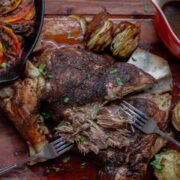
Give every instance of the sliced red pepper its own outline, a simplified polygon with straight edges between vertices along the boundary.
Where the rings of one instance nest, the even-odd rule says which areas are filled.
[[[18,60],[20,59],[22,52],[21,48],[21,44],[18,38],[14,33],[12,29],[8,27],[0,25],[0,36],[2,47],[0,50],[2,54],[3,51],[3,61],[7,61],[9,63],[13,63]]]
[[[0,43],[0,64],[2,64],[3,60],[3,46],[1,42]]]
[[[22,0],[22,2],[15,11],[14,11],[7,16],[4,16],[0,17],[0,22],[10,23],[11,22],[18,21],[26,17],[28,14],[32,9],[34,5],[34,0]]]
[[[0,3],[0,14],[3,15],[4,15],[13,11],[16,9],[17,9],[17,7],[21,4],[22,0],[5,0],[1,2]]]

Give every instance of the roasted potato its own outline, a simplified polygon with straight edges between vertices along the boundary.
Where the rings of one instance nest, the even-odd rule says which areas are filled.
[[[85,35],[87,31],[87,22],[85,18],[81,16],[74,15],[70,15],[69,18],[72,19],[73,19],[79,22],[80,26],[82,30],[83,35]]]
[[[180,100],[175,107],[173,111],[172,118],[172,123],[174,127],[177,131],[180,131]]]
[[[109,45],[111,44],[112,39],[113,23],[109,20],[106,12],[103,12],[95,16],[92,20],[88,25],[87,32],[85,36],[85,40],[87,43],[87,49],[89,50],[93,50],[97,52],[102,51]]]
[[[155,156],[155,160],[151,162],[151,164],[154,168],[154,173],[158,180],[179,180],[180,178],[180,153],[174,150],[169,150],[171,151],[168,151],[158,154]]]
[[[139,41],[139,37],[140,31],[139,27],[138,27],[133,24],[129,22],[123,22],[118,25],[113,34],[114,37],[112,42],[111,45],[111,52],[112,52],[114,56],[119,56],[120,58],[124,58],[129,56],[137,46]]]

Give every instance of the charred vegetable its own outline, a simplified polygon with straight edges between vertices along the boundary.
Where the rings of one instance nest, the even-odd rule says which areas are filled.
[[[1,63],[4,62],[10,62],[8,63],[12,64],[21,57],[21,53],[22,53],[21,49],[21,45],[19,40],[17,36],[14,34],[13,30],[7,27],[1,25],[0,28],[0,55]]]
[[[30,16],[32,18],[34,6],[34,0],[22,0],[22,2],[15,10],[10,13],[7,14],[9,15],[3,16],[0,17],[0,22],[9,23],[22,20],[27,18],[27,16]]]
[[[129,22],[123,22],[118,25],[114,32],[114,36],[113,40],[111,44],[111,52],[112,52],[114,56],[119,56],[120,58],[124,58],[129,56],[137,46],[139,41],[139,34],[140,32],[139,27],[138,27],[133,24]]]
[[[104,12],[95,16],[92,21],[88,24],[87,32],[85,36],[85,40],[87,41],[87,49],[96,51],[100,51],[104,50],[107,46],[111,44],[112,39],[113,23],[109,20],[106,12]]]
[[[173,111],[172,120],[173,126],[174,126],[176,130],[180,131],[180,102],[178,102]]]
[[[3,23],[3,25],[4,25],[12,29],[13,29],[13,31],[17,34],[19,34],[25,36],[29,36],[33,31],[34,24],[34,20],[30,20],[26,21],[21,21],[9,23]]]
[[[22,0],[2,0],[0,3],[0,14],[3,15],[4,15],[13,11],[19,6]]]
[[[86,19],[80,16],[75,15],[72,15],[68,17],[70,18],[78,21],[82,30],[84,36],[86,34],[87,30],[87,23]]]
[[[172,150],[170,151],[164,152],[157,155],[156,154],[156,158],[152,163],[151,161],[151,166],[152,164],[155,170],[154,173],[158,180],[168,180],[172,179],[175,180],[179,180],[180,178],[180,153],[176,151]]]
[[[1,42],[0,43],[0,64],[2,64],[3,60],[3,46]]]

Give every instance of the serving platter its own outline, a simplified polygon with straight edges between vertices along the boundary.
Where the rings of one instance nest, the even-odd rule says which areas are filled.
[[[121,0],[117,2],[115,1],[85,1],[87,0],[76,1],[46,0],[46,16],[41,37],[42,42],[47,46],[54,46],[54,44],[62,45],[66,44],[71,45],[82,44],[79,40],[68,38],[68,32],[71,32],[71,35],[77,37],[81,35],[80,27],[78,23],[71,20],[65,16],[72,13],[83,14],[89,20],[92,16],[92,15],[101,11],[103,6],[107,8],[107,11],[111,14],[110,17],[115,23],[125,20],[131,21],[137,24],[141,27],[141,41],[139,46],[164,58],[169,62],[172,72],[174,81],[173,94],[173,105],[180,100],[180,61],[168,51],[164,45],[160,41],[153,26],[153,15],[155,11],[147,1],[141,0],[132,1],[125,2]],[[44,163],[28,168],[21,168],[5,176],[1,177],[1,179],[23,179],[30,180],[53,179],[73,180],[86,179],[93,180],[97,179],[98,171],[101,167],[96,158],[92,155],[85,157],[74,152],[70,152],[55,160]],[[0,117],[0,141],[1,147],[0,154],[0,167],[3,167],[23,158],[28,156],[28,150],[26,145],[12,125],[7,120],[5,117]],[[47,167],[52,167],[54,166],[60,168],[60,172],[47,173]],[[150,168],[147,179],[154,179]],[[170,143],[167,148],[174,148]],[[180,139],[177,133],[176,138],[180,140]],[[102,179],[106,179],[106,177],[102,175]]]

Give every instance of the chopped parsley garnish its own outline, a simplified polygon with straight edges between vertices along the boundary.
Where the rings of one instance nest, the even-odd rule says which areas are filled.
[[[123,84],[123,82],[121,78],[117,77],[116,80],[118,86],[122,86]]]
[[[50,114],[48,113],[41,113],[41,114],[45,120],[51,119],[50,118]]]
[[[50,166],[52,167],[46,167],[45,173],[48,174],[52,172],[60,172],[60,168],[55,166],[55,165]]]
[[[64,163],[68,163],[70,161],[71,157],[69,156],[65,158],[61,161]]]
[[[155,170],[160,171],[164,169],[165,165],[160,162],[162,153],[160,154],[155,155],[155,159],[150,163],[153,167]]]
[[[80,135],[79,138],[80,142],[84,142],[88,140],[88,137],[83,135]]]
[[[74,38],[72,36],[72,32],[68,31],[70,32],[67,32],[68,37],[66,38],[71,39]]]
[[[44,76],[45,76],[50,79],[54,78],[53,77],[53,75],[46,72],[45,67],[46,69],[46,64],[40,64],[38,68],[39,72]]]
[[[52,76],[54,75],[50,74],[45,75],[48,77],[46,78],[52,79],[54,77]]]
[[[1,64],[1,67],[4,69],[8,68],[7,67],[7,62],[6,64],[5,62]]]
[[[46,74],[45,70],[46,66],[45,64],[40,64],[38,68],[39,72],[43,75],[47,75]]]
[[[85,168],[87,164],[88,163],[84,162],[81,164],[81,168]]]
[[[67,97],[64,98],[64,103],[67,104],[69,103],[69,98]]]
[[[162,107],[166,107],[168,105],[168,101],[164,101],[162,104]]]
[[[115,68],[111,70],[110,73],[111,74],[115,74],[119,71],[117,70],[119,69]]]
[[[86,79],[89,80],[91,79],[91,74],[86,74]]]
[[[149,4],[148,3],[144,5],[144,12],[147,13],[148,13],[149,8]]]
[[[137,60],[137,58],[136,60],[133,56],[132,59],[135,63]]]

